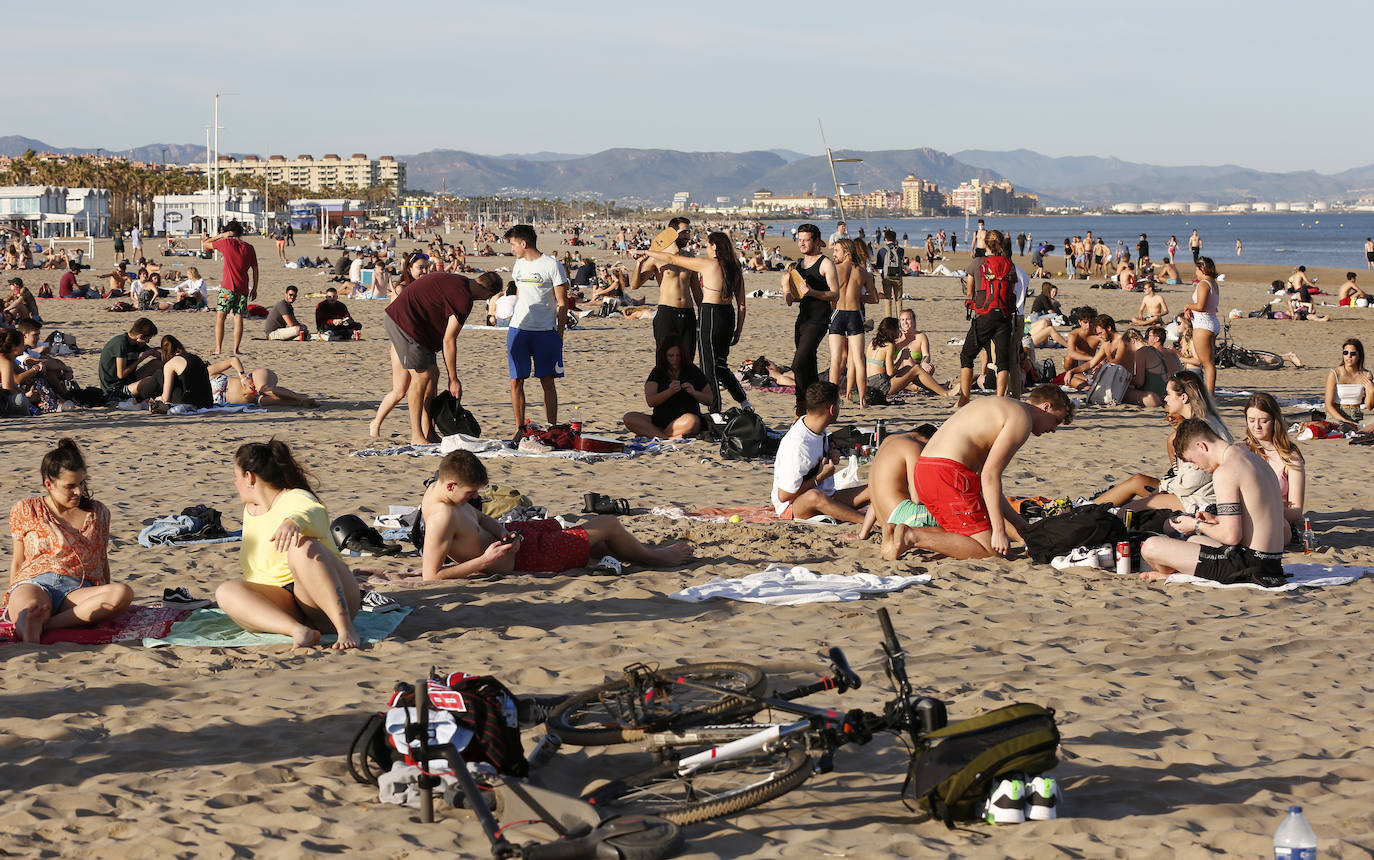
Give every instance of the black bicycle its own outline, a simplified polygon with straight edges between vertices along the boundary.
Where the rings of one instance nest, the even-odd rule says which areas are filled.
[[[657,764],[647,770],[600,785],[583,798],[604,812],[630,811],[658,816],[681,825],[739,812],[782,795],[802,784],[814,773],[832,771],[835,752],[848,744],[868,744],[879,731],[904,735],[915,750],[924,734],[947,724],[945,705],[936,699],[915,696],[906,673],[905,658],[886,609],[879,609],[886,673],[896,692],[881,713],[800,705],[795,700],[830,689],[840,693],[862,685],[839,648],[829,648],[830,673],[813,683],[763,696],[766,679],[761,669],[739,663],[707,663],[655,669],[638,663],[627,667],[622,678],[570,697],[549,715],[547,729],[568,744],[605,745],[642,741],[653,751]],[[761,722],[750,719],[764,709],[797,717],[787,722]]]
[[[1281,355],[1269,351],[1248,349],[1233,342],[1229,337],[1230,325],[1229,320],[1224,323],[1222,339],[1215,346],[1217,367],[1226,368],[1238,368],[1256,370],[1279,370],[1284,366],[1285,360]]]

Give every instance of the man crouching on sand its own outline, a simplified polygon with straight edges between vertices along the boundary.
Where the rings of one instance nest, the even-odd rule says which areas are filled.
[[[676,567],[692,557],[692,544],[678,542],[655,548],[644,547],[614,516],[596,516],[580,526],[563,529],[555,519],[501,524],[470,504],[489,480],[483,463],[470,452],[460,450],[449,453],[440,463],[437,480],[426,490],[421,508],[425,531],[421,569],[425,580],[453,580],[513,572],[559,572],[586,567],[592,555],[611,555],[619,560],[654,567]]]
[[[1005,556],[1010,546],[1007,527],[1010,523],[1019,537],[1027,523],[1007,503],[1002,486],[1002,475],[1015,453],[1030,437],[1050,433],[1073,419],[1074,407],[1062,391],[1053,385],[1041,385],[1031,391],[1024,402],[1002,397],[984,397],[959,409],[940,427],[920,455],[915,468],[914,484],[919,498],[939,525],[905,529],[905,544],[898,553],[915,547],[960,559]]]
[[[1180,424],[1173,444],[1178,457],[1211,474],[1216,495],[1217,514],[1201,512],[1195,516],[1179,516],[1170,521],[1173,528],[1192,537],[1188,540],[1159,536],[1148,538],[1141,547],[1141,557],[1152,569],[1141,572],[1141,579],[1163,579],[1177,571],[1229,584],[1243,582],[1272,588],[1288,581],[1282,566],[1282,552],[1290,531],[1284,518],[1284,496],[1273,469],[1243,444],[1233,444],[1219,438],[1204,419],[1187,419]]]

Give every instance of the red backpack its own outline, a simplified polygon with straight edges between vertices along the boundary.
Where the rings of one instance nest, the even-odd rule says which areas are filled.
[[[980,271],[981,288],[976,290],[968,305],[976,314],[985,315],[995,311],[1000,311],[1009,317],[1013,311],[1016,281],[1016,275],[1012,262],[1003,256],[980,258]]]

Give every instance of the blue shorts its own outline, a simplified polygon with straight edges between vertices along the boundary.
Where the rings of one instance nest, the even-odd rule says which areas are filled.
[[[565,375],[562,351],[563,341],[555,330],[527,330],[511,327],[508,331],[507,346],[509,375],[511,379],[524,379],[532,375],[538,378],[561,378]],[[533,375],[530,371],[533,364]]]
[[[57,613],[69,594],[76,590],[89,586],[83,580],[73,577],[52,572],[46,572],[10,587],[9,592],[22,585],[32,585],[42,588],[48,595],[51,601],[51,611],[53,615]]]
[[[847,336],[860,335],[864,334],[864,319],[862,311],[854,310],[835,310],[832,315],[828,331],[832,334]]]

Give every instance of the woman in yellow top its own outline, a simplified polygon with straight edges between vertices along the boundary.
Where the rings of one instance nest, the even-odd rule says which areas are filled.
[[[235,485],[245,506],[243,517],[243,543],[240,556],[244,579],[224,583],[216,590],[216,602],[237,623],[249,631],[290,635],[296,648],[318,645],[324,631],[338,634],[335,650],[357,648],[361,641],[352,622],[360,607],[360,589],[333,542],[328,512],[314,494],[308,477],[285,443],[274,440],[266,443],[246,443],[237,450],[234,463]]]

